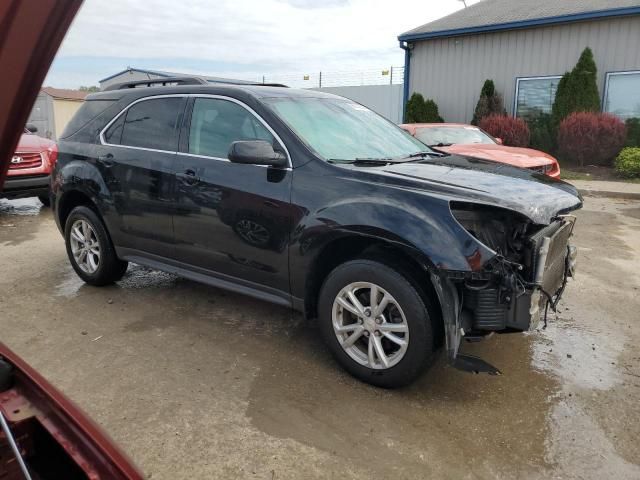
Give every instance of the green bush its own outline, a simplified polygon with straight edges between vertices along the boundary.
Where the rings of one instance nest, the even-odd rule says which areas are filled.
[[[640,118],[628,118],[625,123],[627,131],[626,140],[625,146],[630,147],[640,147]]]
[[[407,100],[405,115],[405,123],[420,123],[421,119],[424,115],[424,103],[425,105],[424,97],[419,93],[413,93],[408,101]]]
[[[546,153],[551,153],[555,151],[556,147],[556,131],[553,124],[552,118],[550,114],[541,113],[527,121],[531,135],[530,140],[530,147],[534,149],[542,151]]]
[[[438,107],[436,103],[431,99],[427,99],[425,102],[425,106],[426,118],[425,123],[442,123],[444,122],[443,118],[439,114]]]
[[[622,150],[616,158],[614,164],[616,172],[620,175],[627,178],[640,178],[640,148],[627,147]]]
[[[495,86],[493,81],[487,78],[481,90],[480,97],[477,103],[471,123],[474,125],[478,125],[480,121],[483,118],[492,114],[506,115],[506,111],[504,108],[502,96],[495,91]]]
[[[413,93],[406,105],[405,120],[406,123],[440,123],[444,122],[438,111],[438,106],[432,99],[425,100],[423,96],[419,93]]]
[[[587,46],[582,53],[577,63],[571,72],[567,72],[561,79],[558,85],[554,102],[552,109],[552,114],[554,125],[558,126],[563,119],[573,112],[600,112],[600,98],[597,86],[597,69],[591,49]]]

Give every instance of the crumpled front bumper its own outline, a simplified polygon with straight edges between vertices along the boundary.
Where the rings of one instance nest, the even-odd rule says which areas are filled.
[[[478,372],[499,373],[499,371],[479,359],[459,354],[461,339],[476,340],[491,332],[506,332],[535,330],[542,319],[546,320],[548,309],[554,310],[561,298],[568,278],[575,276],[577,249],[569,243],[575,222],[575,216],[563,216],[528,239],[531,253],[524,265],[505,265],[512,276],[506,284],[495,284],[479,289],[469,288],[456,272],[431,273],[431,278],[442,308],[447,354],[450,363],[464,370]],[[504,285],[514,285],[510,290]]]

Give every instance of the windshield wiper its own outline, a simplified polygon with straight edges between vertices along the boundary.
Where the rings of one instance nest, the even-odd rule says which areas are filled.
[[[385,165],[391,163],[402,163],[398,159],[388,158],[380,158],[373,157],[369,158],[344,159],[329,159],[328,161],[332,163],[344,163],[358,165],[374,164],[377,165]]]
[[[446,143],[440,142],[440,143],[432,145],[429,146],[434,147],[446,147],[451,146],[454,144],[452,143]]]
[[[406,160],[417,159],[422,159],[430,157],[441,157],[447,155],[445,154],[440,152],[430,151],[419,151],[421,152],[416,152],[409,155],[405,157],[402,157]]]

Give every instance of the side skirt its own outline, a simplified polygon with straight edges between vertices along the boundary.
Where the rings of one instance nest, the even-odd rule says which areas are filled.
[[[116,247],[116,253],[120,259],[170,273],[201,283],[226,290],[242,294],[271,303],[291,308],[299,307],[299,302],[294,302],[294,298],[289,294],[285,292],[227,275],[203,269],[169,259],[128,248]]]

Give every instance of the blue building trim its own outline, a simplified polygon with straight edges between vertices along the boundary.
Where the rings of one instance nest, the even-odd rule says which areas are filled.
[[[411,54],[410,47],[402,42],[400,42],[400,48],[404,49],[405,53],[404,63],[403,82],[403,93],[402,116],[402,122],[405,123],[406,113],[406,105],[409,98],[410,64],[411,66],[410,58]]]
[[[403,34],[398,37],[399,42],[407,42],[437,38],[501,31],[567,23],[587,20],[634,15],[640,15],[640,6],[593,11],[527,20],[486,25],[479,26],[411,34]]]

